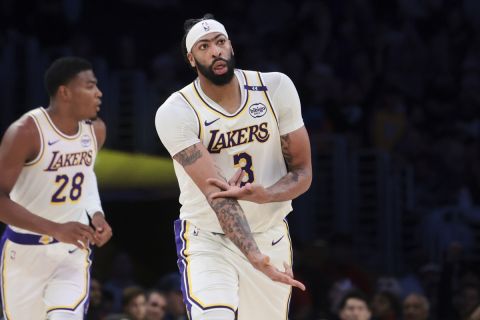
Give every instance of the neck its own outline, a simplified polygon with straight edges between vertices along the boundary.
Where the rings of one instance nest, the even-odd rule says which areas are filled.
[[[59,104],[54,101],[50,101],[48,108],[46,110],[49,116],[56,127],[63,133],[67,135],[73,135],[77,133],[79,128],[78,120],[73,117],[72,115],[67,112],[66,108],[62,108]]]
[[[206,78],[199,73],[199,79],[200,85],[204,93],[211,99],[221,106],[230,113],[234,113],[239,107],[241,102],[241,94],[237,77],[234,75],[229,83],[221,86],[216,85],[211,82]]]

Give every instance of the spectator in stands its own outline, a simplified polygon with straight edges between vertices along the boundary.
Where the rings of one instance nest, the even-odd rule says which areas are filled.
[[[399,300],[397,296],[391,292],[387,291],[381,291],[374,294],[371,305],[372,313],[375,319],[380,320],[396,320],[400,319],[400,304]]]
[[[145,320],[164,320],[166,315],[167,302],[165,294],[155,289],[151,289],[147,294],[146,314]]]
[[[367,297],[363,293],[359,291],[350,291],[345,295],[341,301],[338,314],[340,320],[367,320],[371,319],[371,313]]]
[[[187,320],[186,309],[183,299],[181,288],[181,280],[180,276],[178,272],[173,272],[164,276],[160,279],[158,287],[165,295],[167,302],[167,315],[164,320]]]
[[[412,293],[405,298],[403,302],[403,320],[427,320],[429,317],[429,303],[426,297],[420,294]]]

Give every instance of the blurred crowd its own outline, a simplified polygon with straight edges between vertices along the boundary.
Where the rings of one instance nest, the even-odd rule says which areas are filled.
[[[434,259],[419,248],[402,274],[386,274],[366,268],[353,252],[351,237],[347,234],[319,235],[318,239],[296,249],[296,275],[308,285],[305,293],[294,290],[292,297],[291,320],[349,319],[462,320],[480,319],[480,279],[478,262],[468,251],[480,241],[470,227],[480,225],[480,119],[480,0],[332,0],[276,1],[230,0],[225,7],[217,6],[214,1],[161,0],[83,1],[39,0],[29,2],[30,8],[15,0],[0,0],[0,50],[15,34],[37,38],[43,49],[54,54],[67,48],[70,53],[102,62],[107,74],[125,70],[134,70],[144,75],[151,91],[149,110],[154,110],[172,92],[186,85],[193,77],[182,59],[180,48],[183,20],[211,12],[226,25],[235,50],[238,66],[247,69],[284,72],[292,78],[301,96],[305,122],[312,135],[334,133],[346,136],[352,148],[373,148],[389,154],[395,162],[413,167],[415,187],[415,207],[435,212],[419,231],[428,238],[433,231],[439,238],[440,256]],[[161,277],[145,288],[138,285],[133,276],[117,275],[113,267],[110,279],[92,279],[89,319],[186,319],[181,300],[179,278],[175,273]],[[158,154],[166,153],[153,138]],[[32,106],[17,104],[19,113]],[[447,205],[455,210],[443,210]],[[107,124],[110,115],[104,114]]]

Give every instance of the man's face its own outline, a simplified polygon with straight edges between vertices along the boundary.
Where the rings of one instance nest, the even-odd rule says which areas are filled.
[[[358,299],[354,298],[349,298],[344,307],[340,312],[340,320],[369,320],[371,316],[371,313],[366,304],[363,300]]]
[[[235,61],[230,41],[222,34],[217,32],[215,33],[208,34],[198,40],[192,48],[191,53],[188,55],[190,63],[197,69],[198,73],[202,75],[214,84],[217,85],[224,85],[230,82],[234,75]]]
[[[66,89],[66,98],[72,107],[71,111],[78,120],[82,120],[93,119],[97,117],[97,113],[100,109],[102,93],[97,86],[97,80],[92,70],[86,70],[77,74],[69,83],[65,85]]]
[[[149,297],[147,302],[146,313],[146,320],[160,320],[164,319],[167,305],[167,302],[165,296],[161,294],[156,292],[152,292]]]
[[[129,302],[125,308],[125,313],[133,320],[143,320],[145,316],[146,312],[146,299],[144,294],[140,294],[134,298]]]
[[[414,295],[409,295],[405,300],[403,304],[403,312],[405,320],[426,320],[428,317],[428,308],[425,302],[419,297]]]

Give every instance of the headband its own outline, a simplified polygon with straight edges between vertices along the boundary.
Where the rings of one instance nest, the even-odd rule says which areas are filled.
[[[219,22],[215,20],[210,19],[200,21],[193,26],[189,31],[186,37],[186,46],[187,52],[191,52],[193,46],[199,39],[205,35],[210,34],[208,33],[218,32],[224,35],[228,38],[228,35],[224,26]]]

